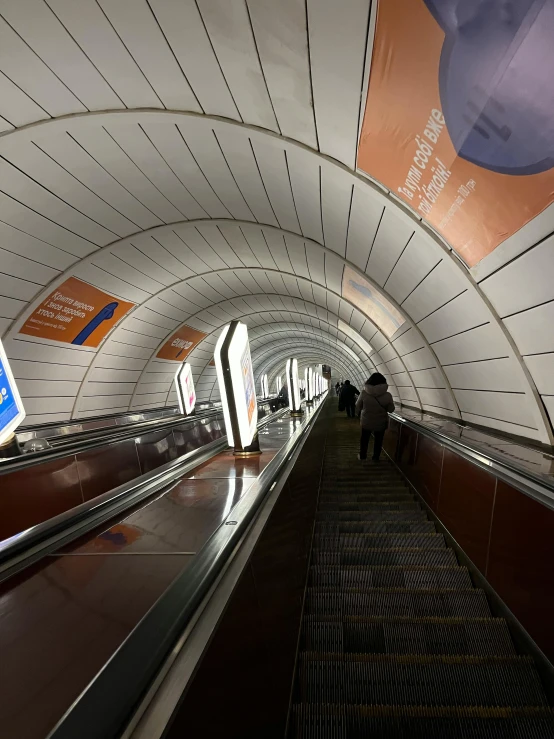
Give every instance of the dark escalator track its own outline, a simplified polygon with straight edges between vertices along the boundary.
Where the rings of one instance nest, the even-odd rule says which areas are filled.
[[[384,456],[379,464],[357,462],[358,424],[341,416],[330,420],[303,617],[288,739],[523,739],[548,739],[554,737],[554,718],[531,657],[517,654],[505,620],[492,617],[485,593],[474,587],[467,569],[459,565],[454,550],[449,547],[394,465]]]

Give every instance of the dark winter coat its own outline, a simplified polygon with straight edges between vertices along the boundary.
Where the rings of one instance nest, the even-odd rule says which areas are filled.
[[[340,394],[340,403],[346,407],[354,404],[356,396],[360,394],[359,390],[351,384],[348,385],[344,384]]]
[[[356,413],[360,414],[362,428],[373,431],[380,431],[385,430],[388,426],[388,413],[394,411],[395,407],[391,394],[389,393],[387,384],[382,384],[373,386],[366,384],[356,404]]]

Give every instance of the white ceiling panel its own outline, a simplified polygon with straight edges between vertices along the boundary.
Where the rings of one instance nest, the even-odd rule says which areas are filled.
[[[504,323],[517,345],[522,355],[554,351],[554,301],[550,302],[504,319]]]
[[[369,3],[365,0],[350,0],[347,13],[342,4],[332,0],[307,0],[307,11],[313,93],[316,124],[320,151],[338,160],[353,169],[355,166],[364,64],[366,50],[369,15]]]
[[[48,0],[48,4],[68,31],[127,107],[163,108],[163,104],[129,51],[121,40],[98,4],[89,0]]]
[[[62,168],[71,176],[72,187],[79,188],[81,183],[84,190],[89,193],[90,200],[94,200],[95,195],[110,206],[113,210],[120,214],[125,223],[131,224],[129,233],[161,225],[162,221],[118,182],[76,141],[68,134],[49,137],[41,137],[35,142],[35,146],[39,152],[43,152]],[[55,180],[48,179],[47,186],[58,185],[57,181],[58,173]],[[114,223],[113,230],[122,229]]]
[[[423,406],[433,409],[436,412],[440,412],[441,409],[455,411],[455,405],[451,396],[447,390],[422,388],[421,388],[418,387],[417,391],[421,402]]]
[[[19,202],[25,204],[31,209],[49,219],[54,214],[59,225],[74,234],[97,246],[106,244],[117,239],[117,234],[93,220],[67,204],[60,198],[53,194],[5,160],[0,160],[0,179],[3,183],[4,192]]]
[[[203,112],[186,78],[166,40],[146,0],[97,0],[110,22],[137,63],[164,106],[169,109],[186,110]]]
[[[387,208],[383,215],[371,249],[366,270],[367,274],[381,286],[385,285],[399,259],[414,233],[414,224],[405,217],[398,216],[392,208]]]
[[[436,366],[436,360],[430,351],[425,347],[404,356],[402,360],[409,371],[419,370],[433,368]]]
[[[449,301],[467,290],[466,280],[460,270],[448,259],[443,259],[436,268],[432,270],[424,280],[420,282],[407,299],[402,302],[402,306],[416,324]]]
[[[254,38],[245,0],[198,0],[198,5],[212,45],[237,107],[243,120],[255,125],[274,131],[279,131],[272,104],[260,62],[258,52]]]
[[[346,248],[351,204],[354,185],[349,174],[339,169],[335,171],[325,165],[321,170],[321,200],[322,208],[324,245],[338,254],[342,257],[346,257]]]
[[[248,0],[247,5],[264,74],[275,114],[282,134],[317,149],[317,143],[311,90],[305,0],[282,0],[278,4],[271,0]]]
[[[218,139],[228,164],[238,185],[256,220],[267,225],[279,226],[275,213],[269,200],[265,186],[260,174],[259,166],[253,149],[251,139],[232,134],[227,131],[218,133]]]
[[[87,111],[86,107],[32,50],[4,19],[0,17],[0,70],[25,93],[51,116],[58,116],[73,113],[82,113]],[[9,121],[9,112],[5,112]]]
[[[169,163],[177,178],[183,183],[199,205],[210,218],[231,218],[231,214],[223,203],[206,177],[192,153],[179,127],[172,122],[165,125],[154,125],[147,118],[142,127],[146,134],[165,161]]]
[[[370,188],[356,184],[353,192],[350,215],[346,259],[365,272],[370,250],[382,218],[384,214],[385,207]]]
[[[525,362],[532,376],[538,390],[541,394],[554,395],[554,353],[525,357]]]
[[[51,116],[29,96],[0,71],[0,113],[3,117],[2,126],[3,130],[8,130],[14,126],[22,126],[37,121],[47,119]]]
[[[551,277],[554,273],[554,235],[519,257],[490,277],[481,282],[480,286],[494,306],[498,314],[502,317],[522,311],[554,299],[554,281]]]
[[[410,328],[410,329],[393,342],[396,350],[401,356],[411,353],[421,348],[426,344],[420,333],[416,328]]]
[[[432,343],[432,348],[443,366],[487,359],[493,359],[505,357],[507,347],[505,339],[500,329],[496,325],[488,324],[487,325],[470,330],[462,334]]]
[[[457,334],[480,325],[487,324],[490,320],[490,312],[483,301],[471,291],[467,291],[457,297],[419,323],[418,326],[430,343],[434,342]]]
[[[214,130],[208,127],[198,127],[198,120],[191,119],[179,125],[182,134],[192,155],[216,194],[233,218],[250,221],[255,219],[242,194],[224,157]]]
[[[458,364],[443,368],[453,389],[463,389],[484,390],[514,392],[524,392],[524,388],[518,375],[514,374],[513,360],[507,358],[501,359]]]
[[[387,292],[399,303],[403,302],[418,285],[441,260],[442,256],[440,248],[428,239],[416,233],[406,246],[388,279],[386,285]]]
[[[0,5],[0,12],[3,17],[25,42],[88,110],[111,110],[125,107],[122,101],[71,37],[54,14],[43,0],[18,0],[14,2],[7,0],[1,0]]]
[[[204,112],[237,120],[241,120],[240,116],[212,46],[196,2],[174,2],[174,0],[149,0],[151,8],[181,68],[185,73],[189,83]]]
[[[496,392],[485,391],[481,392],[476,392],[468,390],[453,390],[463,415],[467,413],[483,418],[481,425],[487,425],[487,419],[494,419],[533,429],[536,428],[532,412],[529,411],[529,407],[524,394]]]
[[[82,147],[97,162],[123,187],[130,193],[162,223],[167,223],[183,220],[183,215],[163,196],[104,128],[84,128],[75,134],[75,138]]]
[[[301,232],[291,185],[287,156],[283,150],[277,150],[272,147],[253,143],[253,149],[256,161],[260,171],[264,186],[272,206],[273,211],[280,227],[285,230],[297,233]]]
[[[430,389],[434,388],[445,389],[445,380],[440,370],[436,368],[435,369],[419,370],[411,371],[410,374],[411,379],[417,388],[425,388]]]

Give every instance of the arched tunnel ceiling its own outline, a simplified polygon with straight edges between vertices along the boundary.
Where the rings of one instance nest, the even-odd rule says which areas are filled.
[[[0,3],[0,227],[0,328],[28,414],[27,423],[48,422],[175,403],[172,380],[177,363],[162,348],[185,325],[198,337],[189,354],[201,398],[215,398],[213,348],[221,326],[236,317],[249,324],[255,370],[275,378],[292,349],[301,362],[327,363],[360,384],[374,368],[386,374],[397,402],[549,443],[554,406],[554,305],[552,207],[545,210],[469,271],[447,245],[384,187],[356,169],[356,155],[370,72],[376,3],[287,0],[205,0],[177,3],[170,0],[5,0]],[[102,291],[121,305],[131,303],[96,346],[71,345],[27,331],[45,299],[73,278]]]

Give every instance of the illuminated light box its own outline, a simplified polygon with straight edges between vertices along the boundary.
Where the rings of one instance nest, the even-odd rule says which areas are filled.
[[[289,407],[292,415],[302,415],[300,392],[298,373],[298,362],[296,358],[287,359],[286,368],[286,377],[289,401]]]
[[[263,374],[261,378],[261,390],[262,398],[266,398],[269,397],[269,393],[268,378],[267,374]]]
[[[13,435],[16,428],[21,424],[25,417],[25,412],[4,348],[0,340],[0,447],[10,445],[14,442]],[[17,447],[17,443],[13,446]],[[19,453],[14,450],[14,453]]]
[[[258,414],[255,387],[247,328],[245,324],[239,321],[233,321],[224,327],[216,344],[214,356],[225,424],[229,445],[234,446],[235,455],[244,455],[260,453],[257,429]]]
[[[282,378],[280,374],[276,379],[276,388],[277,394],[279,394],[282,388]]]
[[[189,363],[183,363],[176,372],[175,381],[180,411],[184,415],[190,415],[194,409],[196,401],[196,396],[191,367]]]
[[[306,367],[305,372],[304,381],[306,390],[305,391],[305,399],[308,404],[313,402],[314,394],[313,379],[313,371],[311,367]]]

